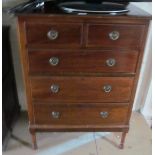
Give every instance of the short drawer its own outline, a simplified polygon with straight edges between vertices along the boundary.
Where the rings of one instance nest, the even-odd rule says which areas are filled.
[[[123,25],[117,24],[113,25],[111,24],[107,25],[97,24],[91,24],[87,25],[87,39],[86,46],[89,47],[102,47],[125,48],[136,49],[140,47],[141,43],[145,28],[144,25]]]
[[[138,58],[138,52],[136,51],[117,51],[119,50],[111,51],[66,51],[57,50],[53,51],[30,51],[28,52],[29,58],[29,68],[30,74],[56,74],[73,73],[77,74],[78,73],[135,73],[136,69],[136,66]]]
[[[81,46],[82,40],[82,24],[67,24],[63,23],[55,24],[48,23],[44,22],[46,23],[26,23],[26,32],[27,46],[31,48],[46,48],[55,47],[59,48],[64,47],[68,48],[71,47],[77,47]]]
[[[52,77],[32,77],[31,79],[31,83],[32,95],[33,101],[57,103],[62,102],[67,103],[71,102],[76,103],[105,102],[128,102],[130,99],[133,83],[134,78],[132,77],[66,77],[68,76],[62,77],[56,77],[50,76]]]
[[[34,111],[35,123],[38,124],[44,125],[48,124],[55,125],[103,125],[101,126],[108,125],[124,125],[127,118],[128,111],[128,107],[127,106],[117,107],[106,107],[102,106],[96,107],[98,106],[88,107],[78,107],[74,106],[68,107],[67,106],[59,107],[48,105],[39,104],[35,104],[34,107]]]

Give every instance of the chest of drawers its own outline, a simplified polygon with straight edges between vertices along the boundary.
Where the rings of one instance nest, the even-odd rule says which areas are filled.
[[[41,131],[101,131],[122,132],[121,142],[119,146],[123,148],[125,136],[129,128],[129,122],[133,103],[140,70],[150,17],[132,16],[106,16],[92,15],[86,16],[68,15],[23,15],[18,17],[20,43],[21,47],[20,52],[26,91],[28,107],[30,133],[32,134],[33,145],[36,149],[36,137],[35,133]]]

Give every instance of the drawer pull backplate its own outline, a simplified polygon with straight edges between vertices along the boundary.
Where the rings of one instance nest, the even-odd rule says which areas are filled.
[[[59,91],[59,85],[55,84],[52,84],[51,87],[51,91],[54,93],[58,93]]]
[[[113,58],[109,58],[111,59],[107,59],[106,62],[107,66],[111,67],[115,66],[116,62],[117,61]]]
[[[100,112],[101,117],[103,118],[107,118],[109,114],[109,113],[105,111],[106,112]]]
[[[60,112],[53,111],[52,113],[52,117],[56,119],[60,118]]]
[[[49,60],[49,63],[53,66],[57,66],[59,63],[59,58],[55,57],[51,57]]]
[[[113,31],[109,33],[109,37],[111,40],[115,40],[119,39],[120,35],[118,31]]]
[[[47,37],[51,40],[56,40],[57,39],[59,34],[58,31],[55,30],[51,30],[47,32]]]
[[[112,88],[112,86],[107,84],[108,85],[104,85],[103,88],[104,92],[108,93],[111,92]]]

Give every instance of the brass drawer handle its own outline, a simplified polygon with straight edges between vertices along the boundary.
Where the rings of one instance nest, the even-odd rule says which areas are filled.
[[[55,84],[52,84],[51,87],[51,91],[54,93],[58,93],[60,88],[59,89],[59,85]]]
[[[100,112],[101,117],[103,118],[107,118],[109,114],[107,111],[102,111],[104,112]]]
[[[112,86],[107,84],[108,85],[104,85],[103,88],[104,92],[108,93],[112,91]]]
[[[111,59],[107,59],[106,62],[107,66],[111,67],[115,66],[116,62],[117,61],[113,58],[109,58]]]
[[[55,30],[51,30],[47,32],[47,37],[51,40],[56,40],[57,39],[59,34],[58,31]]]
[[[120,35],[118,31],[113,31],[109,33],[109,37],[111,40],[115,40],[119,39]]]
[[[60,118],[60,112],[53,111],[52,113],[51,113],[53,118],[58,119]]]
[[[59,58],[55,57],[51,57],[49,60],[49,63],[53,66],[57,66],[59,63]]]

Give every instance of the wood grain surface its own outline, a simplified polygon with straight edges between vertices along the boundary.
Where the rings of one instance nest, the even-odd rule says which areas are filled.
[[[33,101],[48,102],[62,102],[66,103],[71,102],[78,103],[91,102],[89,103],[96,102],[129,102],[131,94],[133,83],[134,78],[130,77],[44,77],[34,77],[36,78],[31,78],[31,82],[32,94]],[[56,94],[51,91],[51,86],[54,84],[59,86],[59,90]],[[103,88],[103,87],[107,85],[111,85],[112,89],[109,93],[105,92]]]
[[[52,51],[38,50],[33,50],[35,51],[30,51],[28,52],[29,60],[29,64],[30,74],[37,74],[42,75],[53,74],[51,75],[70,73],[135,73],[136,69],[137,61],[139,52],[130,50],[131,51],[113,50],[108,51],[104,50],[99,51],[95,50],[85,50],[78,51],[76,50],[56,50]],[[58,65],[54,66],[52,66],[49,62],[50,58],[52,58],[55,57],[59,59],[59,61]],[[114,66],[108,66],[106,61],[110,59],[115,59],[116,62]]]

